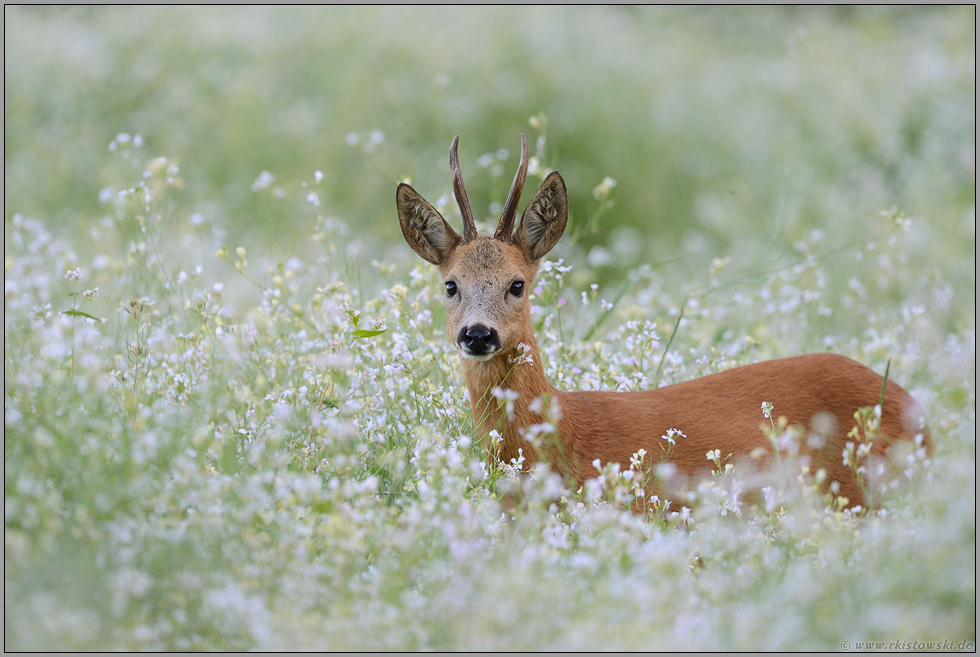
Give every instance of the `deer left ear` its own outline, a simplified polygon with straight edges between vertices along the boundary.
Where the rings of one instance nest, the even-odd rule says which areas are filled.
[[[532,260],[537,260],[544,256],[557,244],[565,229],[568,217],[567,196],[566,187],[560,174],[555,170],[546,178],[525,210],[514,240],[523,247]]]
[[[409,185],[402,183],[397,188],[396,201],[400,225],[406,242],[418,255],[429,262],[438,266],[442,265],[460,242],[461,238],[436,210]]]

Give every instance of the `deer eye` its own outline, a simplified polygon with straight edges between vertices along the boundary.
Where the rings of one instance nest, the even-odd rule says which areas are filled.
[[[509,291],[511,295],[517,297],[521,297],[524,292],[524,281],[515,281],[510,287]]]
[[[452,281],[447,281],[445,284],[447,297],[454,297],[457,293],[457,284]]]

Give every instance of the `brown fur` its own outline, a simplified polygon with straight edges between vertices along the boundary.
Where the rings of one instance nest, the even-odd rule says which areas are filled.
[[[629,464],[632,454],[643,448],[657,461],[668,443],[661,437],[674,427],[687,437],[678,436],[669,458],[682,476],[704,476],[713,465],[705,458],[708,450],[719,449],[737,461],[748,456],[758,447],[770,458],[773,450],[763,430],[762,400],[774,405],[773,415],[784,415],[790,424],[810,429],[809,439],[824,445],[816,450],[804,444],[800,453],[811,455],[810,471],[826,470],[826,483],[839,482],[839,494],[849,499],[849,506],[865,503],[853,471],[843,464],[842,454],[859,408],[878,404],[883,379],[876,372],[848,358],[834,354],[811,354],[743,366],[663,388],[635,392],[559,391],[547,383],[539,359],[514,367],[505,380],[504,357],[485,363],[463,360],[464,375],[471,399],[474,419],[486,418],[480,427],[484,434],[495,428],[501,431],[500,457],[505,463],[517,458],[521,449],[528,465],[538,460],[535,450],[519,436],[520,429],[543,420],[528,409],[529,402],[543,395],[557,399],[560,406],[559,434],[563,454],[548,459],[579,483],[598,474],[592,462]],[[909,439],[916,433],[923,433],[929,446],[928,430],[916,424],[917,402],[900,386],[889,380],[882,406],[881,433],[889,439]],[[498,386],[512,389],[520,395],[514,407],[515,422],[508,422],[496,399],[481,392]],[[885,455],[888,439],[877,440],[872,454]],[[822,436],[812,428],[822,423],[833,431]]]
[[[529,408],[538,397],[557,401],[560,408],[557,443],[547,447],[549,463],[578,482],[598,475],[593,462],[629,464],[630,457],[642,447],[658,462],[667,444],[661,437],[674,427],[685,434],[670,451],[670,460],[682,475],[699,476],[712,467],[705,454],[716,448],[734,461],[744,460],[754,451],[772,457],[772,446],[762,428],[762,401],[773,404],[773,416],[785,416],[789,423],[809,430],[800,451],[810,461],[811,473],[823,468],[827,485],[838,481],[840,495],[847,497],[850,505],[865,503],[853,469],[844,466],[842,457],[857,409],[878,404],[884,378],[862,364],[836,354],[812,354],[757,363],[662,388],[638,392],[558,391],[547,382],[531,323],[527,294],[516,296],[510,292],[516,280],[530,289],[540,260],[561,237],[567,218],[567,200],[562,179],[555,171],[547,178],[524,213],[518,231],[495,239],[478,235],[463,241],[436,211],[405,184],[398,191],[399,218],[407,242],[419,255],[438,266],[445,282],[457,286],[447,300],[447,331],[463,354],[461,361],[477,430],[485,437],[494,429],[502,435],[495,449],[505,463],[523,454],[527,467],[540,458],[522,432],[544,419]],[[893,439],[909,439],[921,432],[926,447],[932,449],[918,403],[900,386],[889,380],[885,389],[880,430],[885,438],[875,441],[873,455],[884,455]],[[472,355],[456,340],[471,326],[489,327],[499,334],[499,349],[492,353]],[[497,387],[517,392],[511,420],[504,406],[492,393]],[[521,342],[529,348],[528,357],[517,363]]]

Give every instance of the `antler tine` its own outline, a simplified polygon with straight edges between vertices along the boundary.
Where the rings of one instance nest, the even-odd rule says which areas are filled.
[[[521,132],[521,154],[519,166],[503,209],[494,237],[499,240],[510,241],[512,234],[518,204],[520,200],[527,173],[529,160],[527,144],[525,134]]]
[[[469,242],[476,238],[478,233],[475,223],[473,213],[469,203],[459,166],[457,151],[459,136],[457,135],[453,140],[450,151],[450,166],[453,179],[454,194],[460,209],[464,226],[463,243]]]

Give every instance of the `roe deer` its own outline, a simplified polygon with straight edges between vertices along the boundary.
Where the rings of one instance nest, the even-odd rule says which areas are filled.
[[[846,466],[843,456],[858,408],[879,404],[884,378],[862,364],[840,355],[817,353],[750,364],[667,387],[635,392],[559,391],[547,382],[532,326],[527,292],[537,272],[540,260],[559,242],[567,222],[566,186],[557,170],[547,176],[525,210],[515,231],[514,222],[528,167],[527,143],[522,133],[521,161],[493,237],[478,234],[459,168],[456,136],[449,152],[454,192],[465,225],[462,237],[409,184],[399,184],[396,195],[398,217],[405,240],[419,256],[438,267],[445,285],[448,333],[459,351],[475,424],[484,441],[491,430],[499,431],[499,456],[506,464],[523,454],[526,468],[540,457],[525,435],[528,427],[544,421],[533,402],[540,397],[560,405],[557,441],[544,456],[580,483],[598,475],[593,461],[627,463],[641,447],[656,461],[667,445],[660,437],[673,428],[684,433],[668,453],[678,472],[688,476],[700,474],[710,466],[706,453],[717,448],[734,459],[764,452],[771,460],[774,448],[762,428],[761,403],[767,401],[791,423],[810,430],[800,450],[810,459],[810,472],[825,469],[824,487],[846,498],[848,507],[866,503],[853,466]],[[881,405],[880,438],[873,443],[873,454],[880,456],[891,446],[887,439],[915,439],[915,448],[931,451],[930,437],[921,417],[921,407],[907,391],[888,380]],[[518,393],[510,415],[492,393],[498,386]]]

